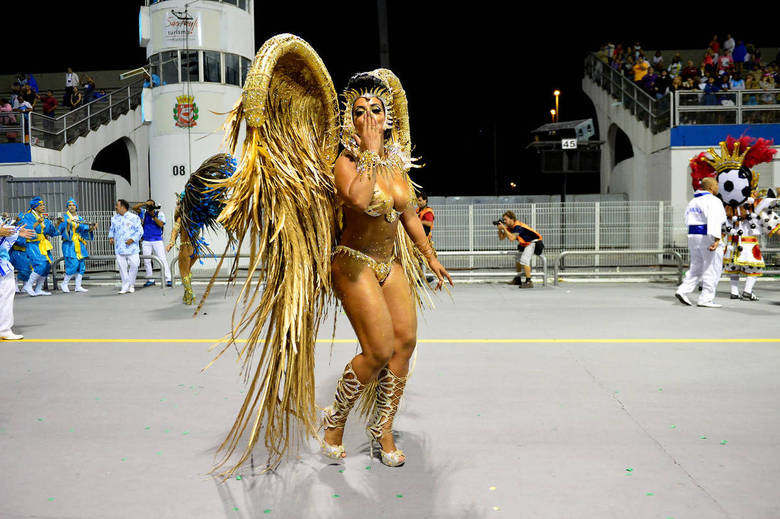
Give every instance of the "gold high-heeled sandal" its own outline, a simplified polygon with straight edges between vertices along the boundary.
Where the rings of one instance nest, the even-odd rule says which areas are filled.
[[[360,382],[350,363],[346,367],[338,383],[333,404],[327,407],[322,410],[322,428],[327,429],[339,428],[343,429],[350,411],[366,386]],[[321,441],[321,449],[323,453],[330,458],[335,459],[343,459],[346,454],[343,444],[334,446],[327,443],[323,438]]]
[[[408,377],[398,377],[386,366],[378,373],[376,400],[371,421],[367,431],[371,439],[371,453],[373,457],[373,442],[379,443],[380,458],[382,463],[387,466],[394,467],[402,466],[405,462],[405,454],[400,448],[390,452],[386,452],[381,449],[380,440],[385,433],[392,434],[392,428],[393,420],[398,408]]]

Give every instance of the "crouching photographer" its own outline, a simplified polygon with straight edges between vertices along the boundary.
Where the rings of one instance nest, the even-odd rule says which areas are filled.
[[[154,200],[150,199],[144,203],[140,203],[133,206],[133,210],[138,213],[143,225],[143,231],[142,254],[147,256],[153,254],[161,260],[164,266],[166,282],[167,286],[171,286],[171,275],[163,240],[163,231],[166,221],[164,213],[160,210],[160,206],[156,204]],[[145,287],[154,286],[154,281],[151,259],[145,259],[144,262],[146,277]]]
[[[493,224],[497,226],[500,240],[507,239],[518,242],[518,252],[515,257],[516,261],[516,270],[518,274],[514,279],[512,283],[520,286],[518,288],[533,288],[533,283],[531,279],[531,262],[533,254],[541,254],[543,247],[541,234],[526,224],[516,219],[515,214],[511,211],[506,211],[503,215],[501,220],[494,221]],[[524,273],[525,279],[521,280],[521,273]]]

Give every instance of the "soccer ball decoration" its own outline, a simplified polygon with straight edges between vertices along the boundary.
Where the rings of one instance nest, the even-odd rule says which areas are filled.
[[[752,173],[747,167],[742,167],[738,169],[730,169],[719,172],[717,176],[719,187],[719,191],[718,195],[725,205],[736,207],[745,203],[750,196],[752,191]]]

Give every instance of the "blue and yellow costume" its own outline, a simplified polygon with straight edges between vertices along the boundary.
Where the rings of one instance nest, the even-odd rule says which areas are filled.
[[[30,200],[30,210],[23,214],[20,223],[35,232],[37,236],[26,239],[26,251],[32,267],[32,272],[24,287],[25,291],[31,295],[51,295],[43,290],[43,284],[50,270],[52,259],[51,251],[53,247],[47,237],[56,236],[57,231],[50,220],[35,210],[43,203],[39,196]]]
[[[17,271],[18,275],[17,277],[23,282],[27,282],[32,271],[32,265],[27,254],[27,248],[26,239],[20,236],[18,236],[9,253],[11,263]],[[20,213],[17,218],[20,222],[23,214]]]
[[[82,276],[85,271],[85,259],[89,256],[85,241],[93,241],[94,235],[89,226],[78,216],[66,211],[64,215],[64,221],[59,224],[57,231],[62,239],[62,254],[65,259],[65,275],[60,287],[64,292],[68,292],[67,285],[71,277],[76,276],[76,291],[87,291],[81,287]],[[65,204],[73,203],[77,210],[79,205],[71,198]]]

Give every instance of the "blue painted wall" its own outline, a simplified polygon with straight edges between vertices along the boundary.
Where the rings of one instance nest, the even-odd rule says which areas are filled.
[[[670,143],[672,147],[694,146],[703,147],[717,146],[719,142],[724,141],[728,135],[736,138],[745,133],[754,138],[774,139],[776,144],[780,145],[780,124],[758,124],[748,125],[688,125],[671,128]]]
[[[29,145],[22,143],[7,143],[3,144],[0,144],[0,163],[26,163],[31,162],[31,151]]]

